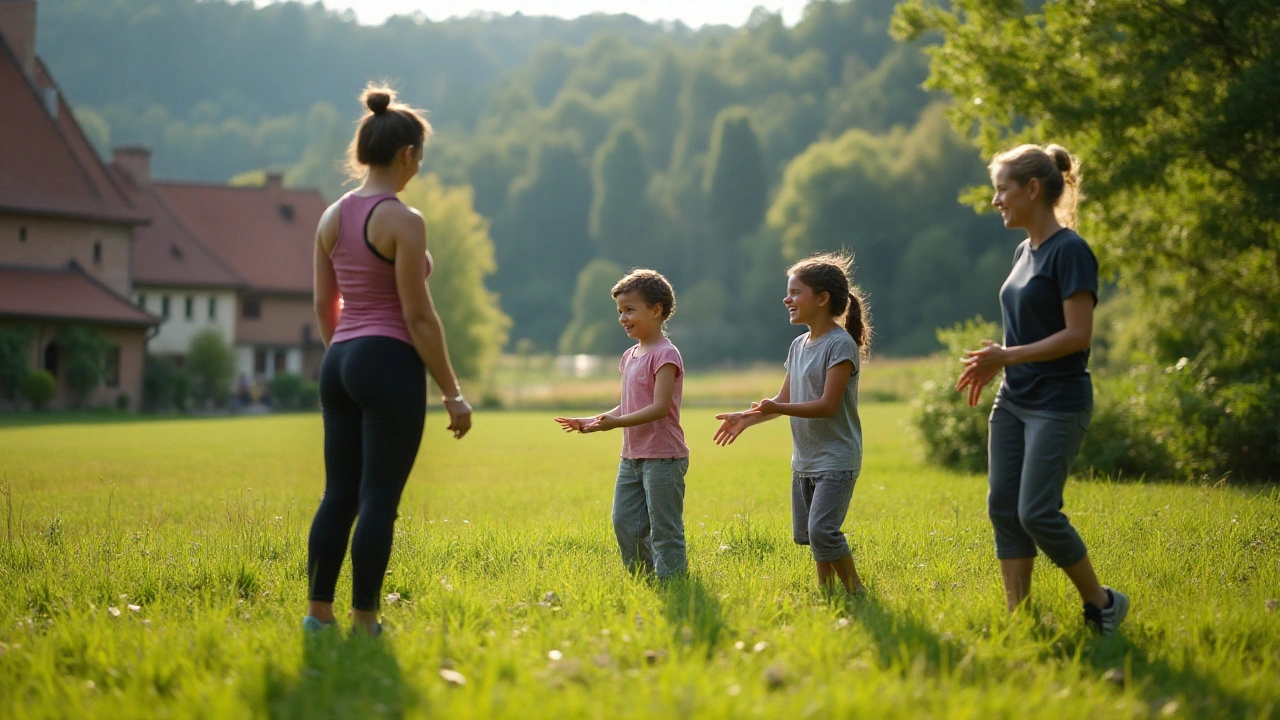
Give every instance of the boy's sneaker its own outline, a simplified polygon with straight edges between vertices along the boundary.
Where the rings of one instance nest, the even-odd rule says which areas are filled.
[[[1084,619],[1086,624],[1101,635],[1106,636],[1113,634],[1126,616],[1129,608],[1129,598],[1124,594],[1108,587],[1104,587],[1110,598],[1110,604],[1104,608],[1099,608],[1089,603],[1084,603]]]
[[[304,617],[302,625],[304,632],[311,634],[318,633],[326,629],[336,626],[336,620],[325,622],[319,620],[311,615]]]

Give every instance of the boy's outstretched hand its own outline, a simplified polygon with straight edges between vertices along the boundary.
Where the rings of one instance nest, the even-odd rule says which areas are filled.
[[[598,416],[587,418],[572,418],[558,417],[554,419],[565,432],[577,432],[583,434],[613,429],[618,426],[616,422],[617,418],[606,413]]]
[[[559,424],[565,432],[589,432],[586,428],[596,421],[596,418],[576,418],[556,417],[555,422]]]
[[[742,432],[746,429],[747,425],[743,412],[717,414],[715,418],[723,421],[715,433],[714,440],[717,445],[726,446],[733,443]]]

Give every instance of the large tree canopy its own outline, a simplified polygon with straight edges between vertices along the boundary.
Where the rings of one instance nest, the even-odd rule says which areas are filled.
[[[1172,370],[1166,384],[1183,389],[1174,402],[1182,430],[1170,430],[1170,443],[1202,446],[1192,470],[1257,472],[1280,458],[1280,427],[1272,410],[1280,399],[1276,370],[1280,365],[1280,21],[1274,0],[1061,0],[1027,5],[1006,0],[958,0],[947,7],[911,0],[899,7],[894,31],[905,40],[940,32],[943,42],[932,49],[929,87],[946,91],[956,99],[951,116],[957,128],[971,132],[987,154],[1023,141],[1059,142],[1081,157],[1085,171],[1084,230],[1099,250],[1103,268],[1137,299],[1126,345]],[[1204,437],[1187,439],[1192,427]]]

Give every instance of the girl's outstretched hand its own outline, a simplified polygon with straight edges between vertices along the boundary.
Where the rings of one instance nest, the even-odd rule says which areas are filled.
[[[721,446],[731,445],[746,428],[745,414],[741,412],[727,413],[717,414],[715,418],[723,421],[715,434],[714,439],[715,443]]]
[[[746,411],[744,415],[763,415],[780,414],[779,404],[772,398],[765,398],[760,401],[752,403],[751,410]]]
[[[982,389],[1007,365],[1006,348],[989,340],[983,340],[984,346],[979,350],[966,351],[961,361],[965,367],[956,385],[956,391],[969,390],[967,399],[969,407],[975,407],[980,400]]]
[[[578,418],[556,417],[555,420],[562,428],[566,432],[577,432],[581,433],[590,431],[584,429],[594,422],[597,418]]]

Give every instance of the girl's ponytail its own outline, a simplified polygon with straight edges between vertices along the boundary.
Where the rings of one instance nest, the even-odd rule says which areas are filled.
[[[864,359],[869,353],[869,348],[872,332],[867,309],[867,304],[859,288],[851,285],[848,295],[848,306],[845,315],[845,328],[859,347]]]

